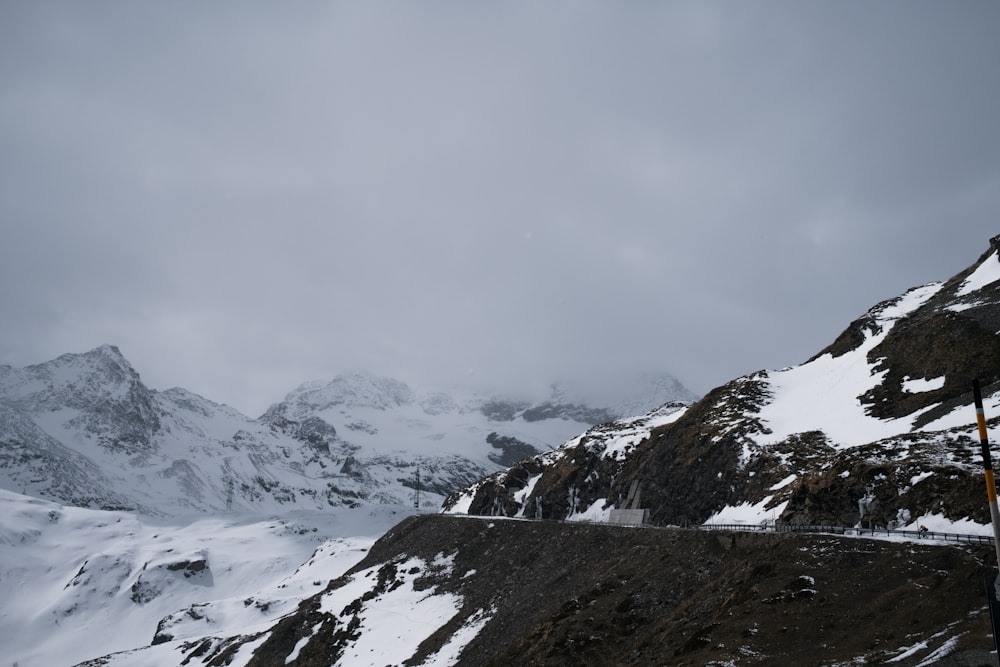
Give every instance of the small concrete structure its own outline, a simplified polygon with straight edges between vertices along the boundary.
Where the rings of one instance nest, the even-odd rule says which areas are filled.
[[[649,522],[649,509],[614,509],[610,511],[609,519],[609,523],[623,525],[643,525]]]
[[[649,515],[649,509],[640,509],[641,484],[639,480],[633,480],[630,486],[629,492],[624,505],[627,509],[612,509],[609,516],[609,523],[621,525],[642,525],[648,523]]]

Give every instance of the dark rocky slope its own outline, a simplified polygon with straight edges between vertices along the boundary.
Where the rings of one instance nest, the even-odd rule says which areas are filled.
[[[425,641],[406,664],[420,664],[481,609],[494,609],[493,616],[461,654],[456,665],[814,665],[891,664],[901,667],[919,665],[995,665],[983,584],[983,561],[993,558],[992,548],[948,546],[823,535],[718,532],[689,529],[634,529],[601,525],[423,516],[408,519],[386,534],[352,572],[379,565],[379,586],[391,588],[396,565],[415,555],[430,563],[438,554],[453,554],[455,571],[466,576],[442,576],[429,569],[421,574],[420,587],[461,595],[464,602],[459,614]],[[249,664],[261,666],[288,655],[309,630],[325,623],[299,652],[296,666],[333,665],[350,636],[350,617],[322,611],[321,593],[274,627]],[[342,585],[346,578],[330,583],[329,591]]]

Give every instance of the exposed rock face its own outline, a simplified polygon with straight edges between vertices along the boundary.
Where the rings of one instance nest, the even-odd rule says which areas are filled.
[[[611,420],[617,416],[608,409],[599,409],[591,408],[585,405],[573,404],[561,404],[547,401],[526,409],[520,415],[525,420],[531,422],[554,418],[567,419],[585,423],[603,423]]]
[[[487,435],[486,442],[499,451],[489,455],[490,459],[499,465],[508,466],[512,465],[535,454],[539,453],[537,449],[530,445],[510,436],[503,436],[494,431]]]

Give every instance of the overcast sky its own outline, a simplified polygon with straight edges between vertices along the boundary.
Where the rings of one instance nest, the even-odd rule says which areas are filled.
[[[302,382],[362,368],[418,384],[536,385],[575,372],[598,379],[616,369],[667,370],[699,394],[749,371],[799,364],[834,339],[848,323],[876,303],[920,284],[949,278],[975,261],[1000,229],[1000,3],[992,1],[776,2],[142,2],[4,0],[0,16],[0,363],[21,366],[116,343],[152,389],[181,386],[255,416]]]

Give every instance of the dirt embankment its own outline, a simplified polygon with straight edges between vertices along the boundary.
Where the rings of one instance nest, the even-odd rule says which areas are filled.
[[[993,564],[993,548],[947,546],[821,535],[708,532],[678,529],[639,529],[608,526],[434,516],[409,518],[385,535],[356,570],[389,561],[403,554],[432,558],[438,554],[454,554],[454,576],[423,582],[463,595],[466,604],[457,618],[421,647],[421,655],[433,652],[464,619],[481,609],[494,609],[493,618],[462,653],[460,665],[833,665],[890,663],[900,667],[916,665],[996,665],[984,586],[984,563]]]

